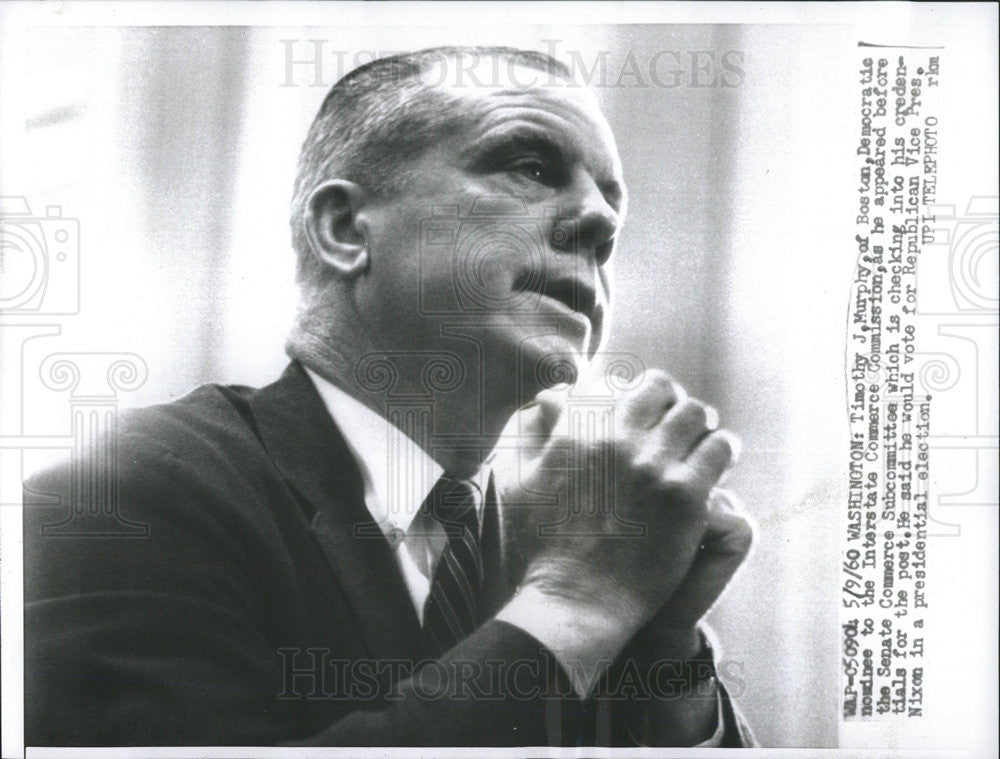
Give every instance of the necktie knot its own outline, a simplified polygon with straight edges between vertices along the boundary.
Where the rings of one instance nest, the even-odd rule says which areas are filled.
[[[468,529],[478,541],[478,519],[477,504],[479,500],[479,489],[471,481],[444,476],[438,481],[425,501],[424,507],[429,515],[441,525],[450,542],[454,537],[460,537],[463,530]]]

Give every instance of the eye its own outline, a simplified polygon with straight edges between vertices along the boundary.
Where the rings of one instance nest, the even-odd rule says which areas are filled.
[[[549,186],[554,185],[557,181],[557,171],[545,160],[536,156],[526,156],[517,159],[510,164],[509,169],[538,183]]]

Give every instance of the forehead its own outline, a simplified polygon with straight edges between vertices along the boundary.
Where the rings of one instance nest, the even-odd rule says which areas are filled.
[[[563,141],[571,143],[596,170],[617,179],[621,178],[621,165],[613,134],[592,90],[557,73],[540,70],[498,56],[467,56],[440,60],[423,73],[422,78],[426,86],[462,102],[463,109],[460,122],[480,133],[505,128],[513,122],[525,122],[559,135]]]

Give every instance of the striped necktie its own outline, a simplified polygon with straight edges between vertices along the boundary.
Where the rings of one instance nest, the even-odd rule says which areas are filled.
[[[483,581],[483,564],[480,549],[479,526],[476,504],[477,487],[469,481],[442,477],[436,484],[422,506],[443,528],[447,536],[447,543],[438,562],[424,608],[423,631],[433,655],[439,656],[478,628],[478,600]]]

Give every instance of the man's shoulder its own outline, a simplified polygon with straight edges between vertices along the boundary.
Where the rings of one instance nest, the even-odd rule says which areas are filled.
[[[333,498],[352,499],[360,490],[360,477],[343,440],[302,366],[293,363],[277,381],[258,389],[240,385],[207,384],[174,401],[122,412],[103,433],[89,436],[89,444],[77,446],[58,463],[32,475],[24,483],[25,520],[47,524],[87,512],[115,514],[156,527],[163,535],[175,530],[226,533],[301,518],[311,519],[317,506]]]
[[[119,412],[97,430],[89,430],[89,439],[79,441],[59,460],[29,477],[25,483],[25,501],[33,501],[35,494],[63,493],[72,487],[74,477],[92,477],[99,481],[113,479],[116,490],[134,493],[138,490],[144,494],[170,487],[176,494],[196,490],[207,496],[212,491],[233,491],[259,483],[271,470],[254,408],[261,396],[270,386],[260,389],[242,385],[204,384],[177,400]]]
[[[224,453],[232,445],[254,437],[255,426],[250,402],[260,390],[242,385],[204,384],[177,400],[123,411],[117,425],[117,432],[120,442],[128,448],[138,444],[176,453],[189,453],[196,449],[201,453]]]

